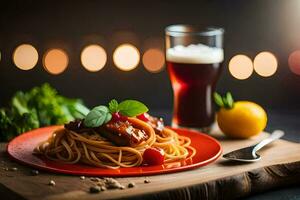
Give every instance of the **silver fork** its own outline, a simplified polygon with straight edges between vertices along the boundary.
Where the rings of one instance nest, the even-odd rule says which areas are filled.
[[[261,141],[257,144],[244,148],[233,151],[223,155],[223,158],[236,161],[247,162],[253,162],[257,161],[261,159],[261,156],[258,154],[256,152],[266,145],[280,138],[284,135],[284,132],[281,130],[275,130],[269,137]]]

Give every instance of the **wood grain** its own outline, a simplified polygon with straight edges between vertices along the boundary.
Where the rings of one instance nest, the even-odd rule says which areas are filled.
[[[300,144],[290,142],[283,140],[279,140],[259,152],[262,157],[261,161],[254,163],[245,164],[229,162],[221,158],[216,162],[210,165],[197,169],[184,172],[163,175],[159,175],[147,177],[152,183],[144,184],[145,177],[118,178],[119,182],[125,185],[132,181],[136,183],[136,187],[123,190],[111,190],[92,195],[88,191],[90,186],[96,184],[89,179],[81,180],[76,176],[67,176],[52,174],[44,172],[37,176],[30,176],[30,168],[22,166],[8,160],[6,153],[4,151],[5,143],[0,146],[1,152],[0,156],[1,162],[1,167],[17,167],[19,171],[6,171],[2,169],[0,175],[0,192],[8,191],[18,197],[32,200],[45,198],[50,200],[67,199],[117,199],[124,198],[139,199],[142,194],[144,199],[204,199],[213,199],[240,198],[252,194],[279,187],[300,183]],[[229,140],[217,134],[214,136],[221,141],[224,153],[253,144],[269,135],[266,132],[257,137],[247,140]],[[56,183],[56,187],[52,187],[47,185],[52,178]]]

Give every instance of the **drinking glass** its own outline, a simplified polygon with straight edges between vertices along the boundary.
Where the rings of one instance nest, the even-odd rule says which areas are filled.
[[[172,25],[165,28],[166,56],[166,63],[174,94],[174,103],[172,125],[176,127],[183,127],[194,128],[205,132],[209,131],[215,119],[215,109],[212,100],[216,85],[221,73],[224,58],[223,43],[223,36],[224,30],[220,28],[209,27],[204,29],[196,26],[186,25]]]

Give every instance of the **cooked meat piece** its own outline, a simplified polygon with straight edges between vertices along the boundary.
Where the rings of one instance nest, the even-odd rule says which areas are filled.
[[[148,124],[150,124],[155,131],[156,133],[157,134],[161,136],[162,136],[162,133],[161,133],[164,128],[164,123],[162,118],[157,118],[150,115],[146,117],[149,119]]]
[[[77,133],[83,133],[92,134],[94,133],[93,128],[85,127],[85,126],[82,119],[77,119],[73,121],[72,121],[67,124],[64,125],[64,129],[65,128],[69,130],[73,131]]]
[[[65,128],[69,130],[76,131],[74,132],[81,133],[94,134],[95,131],[102,136],[106,138],[117,145],[122,146],[135,146],[148,139],[148,135],[142,130],[135,128],[127,121],[111,121],[106,124],[102,125],[101,127],[93,128],[89,128],[84,126],[83,120],[76,120],[64,125]]]
[[[111,121],[106,124],[100,127],[95,129],[98,133],[112,142],[120,146],[135,146],[148,139],[148,135],[142,130],[135,128],[127,121],[121,121],[113,122],[115,121]]]
[[[79,119],[75,119],[77,120],[72,121],[67,124],[64,125],[65,128],[69,130],[76,131],[80,130],[81,129],[85,128],[84,125],[83,120]]]

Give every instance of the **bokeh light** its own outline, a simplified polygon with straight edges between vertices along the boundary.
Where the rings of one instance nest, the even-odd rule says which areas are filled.
[[[52,74],[56,75],[62,73],[67,68],[68,64],[69,61],[68,56],[64,50],[60,49],[51,49],[45,53],[43,60],[43,65],[46,71]]]
[[[248,56],[239,54],[241,55],[237,55],[232,58],[231,59],[229,63],[229,70],[232,76],[238,79],[243,80],[249,78],[253,72],[253,64],[251,60]]]
[[[81,62],[85,69],[86,69],[91,72],[95,72],[101,70],[105,65],[107,61],[107,55],[104,49],[101,46],[94,44],[86,47],[85,47],[81,53]]]
[[[152,49],[147,50],[144,54],[142,60],[144,67],[150,72],[155,73],[159,72],[163,69],[165,61],[164,53],[159,49],[152,48]]]
[[[255,72],[261,76],[266,77],[272,76],[277,71],[277,67],[278,65],[276,57],[271,53],[269,52],[260,52],[255,58],[253,64],[254,62],[254,68]]]
[[[116,49],[113,54],[113,60],[116,66],[120,69],[124,71],[129,71],[135,68],[136,68],[139,63],[140,59],[140,54],[137,48],[134,46],[130,44],[123,44],[116,48]]]
[[[289,56],[288,61],[289,67],[292,72],[298,75],[300,75],[300,50],[299,50],[292,52]]]
[[[33,68],[37,64],[38,60],[38,53],[36,49],[32,45],[28,44],[22,44],[16,48],[13,54],[13,61],[18,68],[24,70],[29,70]]]

